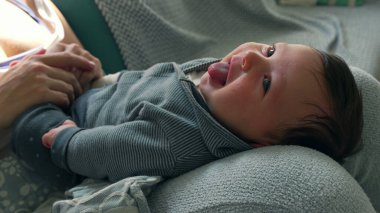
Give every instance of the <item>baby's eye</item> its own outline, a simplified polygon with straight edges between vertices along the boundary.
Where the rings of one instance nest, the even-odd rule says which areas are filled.
[[[264,94],[265,94],[269,91],[271,83],[270,79],[269,79],[266,77],[264,77],[263,82],[263,86]]]
[[[267,50],[267,57],[271,57],[275,52],[275,50],[276,50],[274,45],[270,46]]]

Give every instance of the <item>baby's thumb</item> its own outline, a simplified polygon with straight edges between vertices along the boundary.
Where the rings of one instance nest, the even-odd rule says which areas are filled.
[[[43,147],[44,145],[47,149],[51,149],[53,142],[54,138],[54,134],[52,130],[50,131],[49,132],[44,134],[42,137],[42,141]]]

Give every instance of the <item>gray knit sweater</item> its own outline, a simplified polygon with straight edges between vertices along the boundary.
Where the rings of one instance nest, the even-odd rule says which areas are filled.
[[[173,63],[162,63],[154,66],[145,71],[126,71],[122,73],[117,83],[109,86],[78,99],[73,108],[73,118],[80,128],[70,128],[60,133],[57,137],[53,147],[53,161],[62,167],[78,174],[94,178],[104,178],[114,181],[130,176],[139,175],[159,175],[167,177],[176,176],[215,160],[232,154],[250,149],[249,145],[230,132],[215,120],[209,112],[206,104],[193,83],[185,75],[194,71],[204,71],[216,59],[200,59],[180,65]]]

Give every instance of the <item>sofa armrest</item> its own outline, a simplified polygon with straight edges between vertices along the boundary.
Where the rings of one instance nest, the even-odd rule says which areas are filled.
[[[273,146],[248,151],[231,156],[206,165],[176,178],[160,183],[148,198],[148,202],[152,212],[376,212],[365,193],[359,185],[346,170],[337,163],[325,155],[316,151],[307,148],[295,146]]]

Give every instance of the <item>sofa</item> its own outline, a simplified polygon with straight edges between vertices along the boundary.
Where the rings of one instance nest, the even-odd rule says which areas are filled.
[[[269,21],[274,23],[262,31],[251,36],[245,34],[239,39],[265,42],[281,38],[288,42],[306,43],[321,49],[342,55],[348,61],[363,96],[364,110],[363,148],[357,153],[347,158],[340,164],[320,152],[300,146],[274,146],[254,149],[227,157],[208,164],[175,178],[166,180],[159,177],[130,177],[115,183],[90,179],[62,194],[52,194],[34,212],[225,212],[380,212],[380,206],[380,116],[380,82],[379,51],[380,43],[376,37],[380,32],[377,22],[380,18],[377,11],[380,7],[380,1],[369,0],[361,7],[285,7],[277,4],[277,1],[220,1],[221,7],[254,20],[258,24]],[[157,61],[170,60],[180,62],[189,58],[210,55],[220,57],[240,40],[227,39],[223,48],[215,49],[216,45],[221,44],[222,38],[209,39],[198,25],[182,25],[186,17],[196,17],[194,7],[201,2],[189,1],[138,1],[131,3],[128,8],[121,7],[116,9],[108,5],[121,3],[116,0],[82,1],[68,0],[62,1],[53,1],[65,16],[85,48],[101,59],[104,68],[108,74],[123,69],[139,69]],[[123,12],[142,14],[140,18],[133,19],[125,28],[142,29],[148,39],[156,35],[157,43],[153,44],[131,34],[123,41],[124,36],[120,30],[124,23],[117,23],[111,16],[124,16]],[[175,50],[177,43],[187,38],[190,46],[186,46],[190,53],[165,54],[159,48],[164,45],[170,51]],[[146,29],[143,20],[159,21],[153,26],[160,26],[171,23],[166,34],[161,34],[154,31],[154,27]],[[178,20],[170,15],[177,14],[178,8],[187,9]],[[160,36],[173,34],[172,40],[160,42]],[[145,64],[134,63],[137,55],[144,59]],[[158,48],[157,52],[150,53],[143,44],[152,49]],[[175,32],[186,33],[177,38]],[[282,32],[280,36],[269,33]],[[137,42],[131,46],[131,40]],[[153,15],[156,19],[148,19]],[[206,4],[200,8],[207,8]]]
[[[380,120],[379,116],[380,84],[376,78],[380,78],[380,68],[378,63],[380,43],[376,37],[380,31],[375,19],[380,17],[376,11],[380,8],[379,1],[367,1],[360,7],[332,7],[328,6],[300,7],[286,7],[276,4],[276,1],[262,1],[265,9],[273,18],[296,22],[300,25],[309,24],[325,30],[322,42],[314,44],[319,48],[342,55],[349,63],[362,92],[364,104],[364,129],[362,138],[364,145],[360,152],[348,158],[340,165],[321,153],[303,147],[289,146],[278,146],[255,149],[216,161],[176,178],[160,182],[157,187],[146,197],[152,212],[320,212],[371,212],[380,211],[380,187],[379,134]],[[104,60],[104,67],[111,66],[108,70],[136,68],[128,62],[128,56],[123,55],[122,42],[118,42],[118,31],[110,16],[124,10],[114,11],[103,2],[79,3],[75,10],[71,1],[56,2],[81,40],[84,40],[84,46],[100,57],[108,51],[120,56]],[[141,9],[137,3],[134,10],[123,9],[131,14],[136,10],[143,10],[147,8],[180,27],[181,22],[171,21],[169,14],[175,14],[173,9],[161,9],[157,5],[161,4],[163,8],[195,7],[187,2],[174,4],[169,1],[162,1],[155,4],[145,3]],[[97,43],[103,48],[95,47],[94,42],[86,40],[88,34],[101,34],[103,42]],[[92,23],[91,32],[81,30],[84,23],[88,23],[96,16],[97,23]],[[231,3],[220,1],[220,4],[231,4],[232,8],[244,5],[244,0]],[[286,35],[281,37],[290,41],[294,38],[304,42],[309,40],[291,34],[289,40]],[[333,35],[329,33],[330,27],[318,27],[330,22],[337,33]],[[246,6],[260,7],[259,3],[253,3]],[[332,40],[325,46],[319,45],[326,40]],[[159,60],[171,60],[166,58],[160,59],[154,58],[150,61]],[[320,21],[310,20],[320,17]],[[207,53],[200,51],[199,56]],[[137,27],[128,22],[130,27]],[[363,52],[371,48],[367,54]],[[142,27],[146,25],[138,23]],[[151,42],[146,45],[152,46]]]

